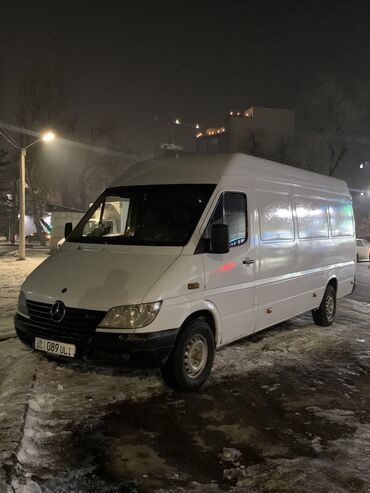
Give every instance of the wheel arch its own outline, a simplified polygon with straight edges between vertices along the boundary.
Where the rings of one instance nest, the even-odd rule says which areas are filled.
[[[216,346],[221,343],[220,323],[218,313],[215,308],[213,304],[209,304],[211,305],[204,309],[200,309],[195,311],[186,317],[186,318],[181,325],[179,333],[181,333],[185,328],[188,322],[195,319],[200,319],[206,321],[210,327],[214,337]]]
[[[335,290],[336,294],[337,293],[338,287],[338,281],[336,276],[334,274],[329,280],[327,284],[327,288],[328,286],[332,286]]]

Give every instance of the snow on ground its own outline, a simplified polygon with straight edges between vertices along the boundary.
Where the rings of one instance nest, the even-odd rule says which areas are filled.
[[[222,349],[217,354],[211,378],[200,392],[192,395],[173,392],[163,386],[156,371],[128,369],[88,362],[58,363],[23,347],[16,337],[0,342],[0,493],[153,493],[219,493],[227,488],[234,493],[257,492],[370,492],[370,305],[346,299],[338,303],[337,323],[328,328],[315,327],[308,313]],[[11,258],[0,258],[0,272],[9,311],[14,312],[19,285],[28,271],[43,259],[35,255],[24,264]],[[225,461],[221,452],[224,447],[240,451],[234,462]],[[0,322],[12,319],[2,303]]]
[[[4,484],[9,468],[14,464],[18,448],[23,436],[24,418],[28,401],[32,392],[38,361],[31,352],[21,346],[18,340],[13,338],[0,343],[0,465],[0,493],[6,492]]]
[[[15,254],[9,254],[0,257],[0,340],[15,334],[14,329],[13,319],[15,312],[20,287],[27,275],[35,269],[47,256],[46,250],[36,249],[27,251],[27,258],[23,261],[18,261]]]
[[[236,492],[254,491],[271,492],[326,492],[369,491],[370,485],[370,354],[369,305],[344,299],[339,303],[338,322],[326,330],[314,326],[307,314],[218,351],[212,377],[200,393],[192,395],[171,392],[162,385],[156,372],[123,369],[86,363],[56,363],[25,349],[14,339],[0,343],[0,350],[6,357],[1,364],[0,449],[4,486],[12,484],[12,493],[120,492],[221,492],[227,483]],[[220,463],[219,453],[223,447],[235,447],[243,454],[236,464]],[[223,480],[224,469],[235,469],[235,481]]]
[[[7,491],[1,489],[1,481],[10,483],[13,491],[20,493],[31,493],[40,491],[33,477],[46,479],[51,477],[50,484],[45,491],[51,492],[62,491],[77,491],[78,475],[89,476],[97,466],[91,460],[91,454],[76,454],[74,438],[78,436],[80,426],[84,428],[84,421],[88,419],[87,430],[94,427],[94,423],[115,403],[124,401],[139,402],[167,390],[153,373],[143,371],[123,370],[102,366],[98,369],[87,364],[77,364],[60,365],[26,349],[14,338],[0,344],[0,353],[6,355],[8,361],[0,366],[0,462],[2,466],[0,473],[0,492]],[[73,470],[72,478],[64,479],[61,486],[58,485],[58,476]],[[69,485],[71,480],[76,482],[76,488]]]

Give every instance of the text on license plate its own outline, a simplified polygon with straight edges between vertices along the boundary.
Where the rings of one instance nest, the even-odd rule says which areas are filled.
[[[76,347],[72,344],[68,344],[50,340],[48,340],[36,337],[35,340],[35,349],[55,354],[63,356],[71,357],[75,357]]]

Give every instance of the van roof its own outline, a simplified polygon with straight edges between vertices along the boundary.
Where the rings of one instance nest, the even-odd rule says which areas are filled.
[[[148,160],[136,163],[129,168],[110,185],[113,186],[129,186],[150,184],[165,184],[200,183],[217,184],[223,176],[249,176],[270,181],[301,185],[343,194],[350,195],[345,181],[282,164],[241,153],[233,154],[213,154],[203,155],[191,154],[168,158]]]

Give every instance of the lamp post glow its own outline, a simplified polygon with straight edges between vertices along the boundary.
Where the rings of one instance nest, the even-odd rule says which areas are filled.
[[[55,134],[53,132],[49,131],[50,132],[45,133],[42,138],[43,141],[45,142],[49,142],[55,138]]]
[[[49,131],[50,132],[45,133],[41,138],[24,147],[20,148],[20,174],[19,172],[20,180],[19,203],[19,245],[18,254],[19,260],[25,260],[26,257],[25,252],[25,189],[26,185],[25,174],[26,165],[25,167],[26,159],[27,149],[32,146],[42,141],[47,142],[52,141],[55,137],[54,133]]]

